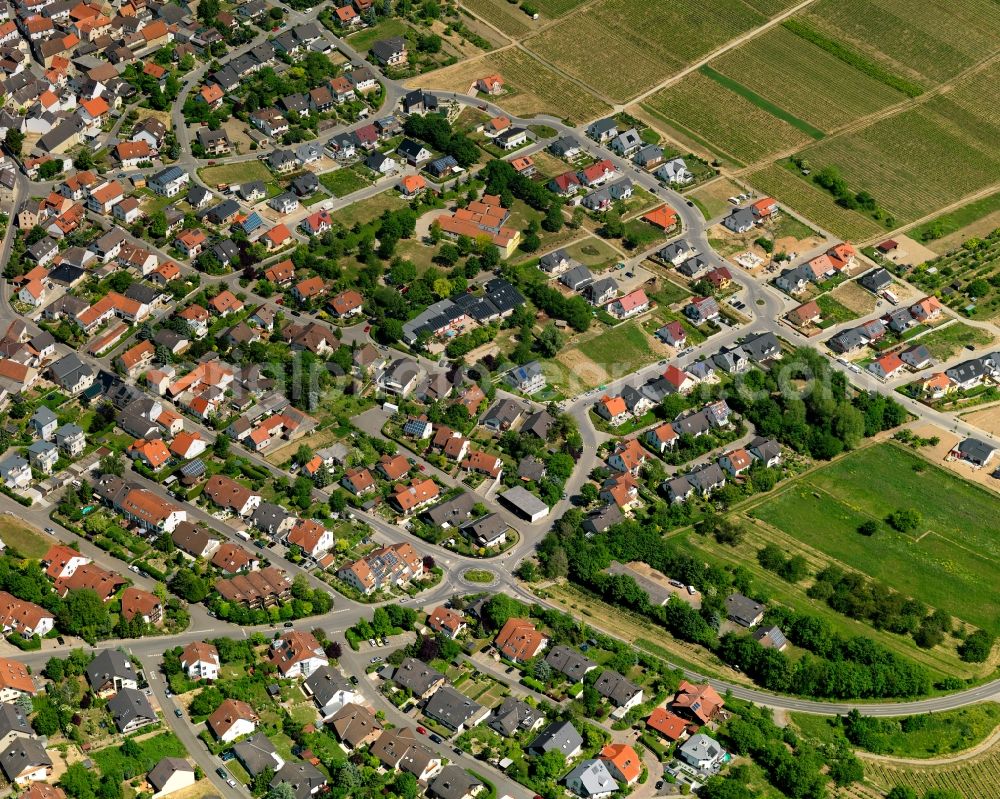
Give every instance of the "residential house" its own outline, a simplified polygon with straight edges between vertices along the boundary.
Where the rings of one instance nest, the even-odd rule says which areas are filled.
[[[226,698],[219,706],[206,720],[206,725],[216,739],[225,743],[232,743],[238,739],[255,732],[260,719],[257,713],[251,705],[239,699]]]
[[[495,646],[502,656],[515,662],[523,663],[539,654],[547,646],[549,638],[536,629],[532,622],[525,619],[511,618],[505,624],[495,638]]]
[[[428,717],[441,724],[448,729],[458,733],[475,726],[484,720],[489,714],[490,710],[462,694],[450,685],[445,685],[435,692],[424,706],[423,711]]]

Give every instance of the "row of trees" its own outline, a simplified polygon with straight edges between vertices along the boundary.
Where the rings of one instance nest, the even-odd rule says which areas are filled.
[[[775,438],[796,451],[820,460],[827,460],[855,447],[865,438],[898,426],[907,420],[907,412],[898,402],[874,392],[853,393],[845,375],[832,369],[826,359],[812,348],[800,348],[767,372],[752,370],[741,378],[727,398],[730,405],[754,425],[759,435]]]
[[[924,695],[930,688],[930,679],[921,667],[863,638],[845,639],[834,634],[824,621],[776,606],[768,619],[779,625],[793,642],[814,654],[793,664],[783,653],[764,648],[746,636],[717,636],[721,621],[725,617],[724,598],[734,590],[764,602],[767,598],[754,584],[750,573],[743,565],[728,569],[706,564],[690,555],[689,551],[662,538],[662,531],[649,524],[630,520],[613,527],[599,537],[589,538],[582,531],[580,515],[562,519],[538,547],[542,572],[551,577],[566,576],[596,592],[608,602],[645,614],[678,638],[701,645],[717,653],[725,662],[742,666],[757,682],[773,690],[823,697],[879,697]],[[704,598],[698,610],[675,596],[664,606],[652,606],[645,591],[629,576],[604,573],[612,561],[627,562],[639,560],[681,582],[696,586]]]
[[[479,150],[475,142],[463,133],[454,131],[445,116],[441,114],[430,114],[423,116],[415,114],[408,117],[403,128],[406,135],[428,143],[433,149],[450,156],[454,157],[459,166],[466,168],[475,164],[479,158]]]

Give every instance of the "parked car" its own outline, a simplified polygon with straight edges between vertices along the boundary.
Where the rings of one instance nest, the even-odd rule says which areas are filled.
[[[174,711],[174,715],[179,718],[183,718],[183,713],[181,709],[177,707]]]
[[[434,734],[430,734],[430,738],[434,743],[439,744],[443,743],[443,739],[438,735]]]
[[[423,727],[422,726],[418,726],[417,725],[416,730],[419,734],[425,735],[427,734],[427,730]]]
[[[221,779],[228,780],[229,776],[228,772],[224,768],[220,767],[216,769],[216,773]]]

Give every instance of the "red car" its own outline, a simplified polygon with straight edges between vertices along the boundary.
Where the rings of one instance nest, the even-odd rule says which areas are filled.
[[[426,735],[427,733],[426,729],[418,725],[416,729],[419,734],[421,734]]]
[[[371,327],[370,325],[366,325],[364,328],[364,333],[369,333],[371,329]]]

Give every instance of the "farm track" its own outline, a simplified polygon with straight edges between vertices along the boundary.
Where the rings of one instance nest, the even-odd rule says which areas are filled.
[[[904,233],[938,217],[949,213],[963,206],[1000,191],[1000,181],[984,188],[959,200],[953,202],[902,226],[896,229],[895,233]],[[993,323],[979,320],[966,319],[965,322],[973,326],[990,329],[995,331],[996,327]]]
[[[624,110],[626,106],[640,103],[648,97],[669,86],[695,71],[712,60],[758,36],[779,24],[789,17],[813,4],[817,0],[806,0],[768,20],[763,24],[729,41],[720,47],[666,79],[650,89],[643,92],[620,106],[616,106],[616,111]]]
[[[917,108],[932,99],[948,92],[960,82],[977,74],[1000,60],[1000,51],[971,66],[951,80],[927,91],[916,98],[907,99],[869,115],[857,119],[841,127],[831,131],[823,141],[827,143],[831,140],[862,130],[877,122],[890,118],[903,112]],[[767,166],[771,163],[788,158],[803,148],[787,149],[764,160],[741,167],[728,173],[731,177],[739,177]],[[965,202],[966,197],[956,203]],[[942,211],[935,211],[934,216]]]

